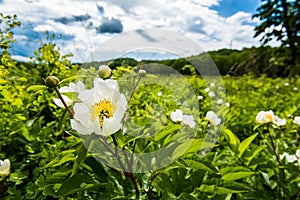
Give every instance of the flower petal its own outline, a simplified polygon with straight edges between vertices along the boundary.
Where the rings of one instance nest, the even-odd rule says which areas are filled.
[[[93,132],[94,132],[92,128],[87,128],[89,127],[84,126],[78,121],[74,119],[71,119],[71,125],[72,129],[76,130],[79,134],[85,135],[89,135]]]

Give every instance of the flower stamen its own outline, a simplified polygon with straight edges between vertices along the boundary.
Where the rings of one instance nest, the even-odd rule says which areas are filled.
[[[103,126],[104,116],[105,118],[109,118],[113,117],[113,113],[115,112],[116,108],[112,103],[111,100],[104,98],[106,99],[101,100],[100,102],[96,103],[92,106],[91,113],[91,119],[93,123],[97,116],[100,124],[101,129]]]

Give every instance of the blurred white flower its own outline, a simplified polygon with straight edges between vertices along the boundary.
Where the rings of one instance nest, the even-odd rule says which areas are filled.
[[[217,105],[218,103],[219,105],[223,103],[223,99],[218,99],[217,101]]]
[[[286,125],[286,119],[279,118],[279,117],[275,115],[273,119],[273,123],[278,126],[282,126]]]
[[[0,176],[3,175],[8,175],[10,171],[10,163],[9,159],[5,159],[4,161],[0,160]]]
[[[209,88],[205,88],[204,91],[208,93],[210,90]]]
[[[200,101],[204,99],[204,97],[199,95],[198,97],[197,95],[197,100]]]
[[[287,82],[283,84],[286,86],[289,86],[289,83]]]
[[[215,95],[216,97],[215,92],[211,91],[209,93],[208,91],[208,96],[213,97],[215,97]]]
[[[228,102],[224,104],[228,107],[230,107],[230,103]]]
[[[79,80],[76,84],[72,83],[69,84],[69,86],[64,86],[59,89],[59,92],[62,93],[79,93],[85,90],[85,88],[84,84],[80,81]],[[62,95],[63,98],[66,104],[69,106],[73,104],[73,102],[68,96],[64,95]],[[58,106],[60,107],[64,107],[64,106],[62,102],[59,98],[53,98],[54,103]]]
[[[73,104],[73,102],[68,96],[62,95],[61,95],[68,107],[69,106]],[[54,103],[58,106],[63,108],[64,106],[62,102],[59,98],[53,98]]]
[[[104,80],[100,78],[96,78],[93,83],[94,87],[91,89],[80,92],[78,97],[82,103],[75,103],[73,109],[74,107],[74,119],[71,119],[71,127],[79,133],[85,135],[89,134],[94,133],[98,135],[102,135],[107,136],[112,134],[119,130],[122,126],[121,121],[123,119],[125,111],[126,111],[127,103],[125,96],[119,92],[118,87],[117,81],[109,79]]]
[[[219,125],[221,123],[221,119],[219,118],[218,117],[215,112],[211,111],[208,111],[206,114],[205,120],[206,118],[209,122],[210,121],[211,124],[215,125]]]
[[[218,85],[218,90],[223,90],[224,88],[225,87],[219,86]]]
[[[294,124],[300,125],[300,116],[295,116],[294,120],[293,121]]]
[[[182,123],[187,125],[191,128],[194,128],[196,124],[195,120],[194,122],[194,117],[190,115],[183,115],[183,114],[182,110],[178,109],[176,110],[171,112],[170,117],[173,122],[178,123],[182,122]]]
[[[280,156],[281,161],[282,159],[286,158],[287,162],[292,163],[298,160],[297,156],[295,155],[289,155],[289,154],[285,152],[281,155]]]
[[[266,123],[273,122],[274,118],[274,114],[272,110],[268,111],[261,111],[257,114],[256,119],[258,123],[263,123],[261,124]]]
[[[158,92],[157,94],[158,96],[162,96],[162,92]]]
[[[293,90],[296,91],[299,89],[296,87],[294,87]]]
[[[213,82],[211,84],[210,82],[210,87],[215,87],[216,84]]]
[[[66,93],[70,92],[73,93],[78,93],[82,92],[85,88],[84,84],[80,81],[79,80],[76,84],[72,83],[69,84],[69,86],[64,86],[59,89],[59,92],[62,93]]]

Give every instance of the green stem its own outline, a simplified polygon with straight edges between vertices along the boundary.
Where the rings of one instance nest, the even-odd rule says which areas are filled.
[[[283,186],[282,185],[283,196],[285,196],[284,182],[285,178],[285,173],[283,167],[282,169],[282,164],[280,160],[280,158],[276,150],[275,144],[271,134],[269,130],[268,132],[269,138],[271,143],[272,149],[276,157],[276,159],[279,165],[279,172],[280,170],[282,177],[282,179],[279,184],[280,186],[282,182],[282,184]]]

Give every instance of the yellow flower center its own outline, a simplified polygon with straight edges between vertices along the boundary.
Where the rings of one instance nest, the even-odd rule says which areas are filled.
[[[266,116],[265,116],[269,121],[270,122],[274,121],[273,120],[273,118],[271,114],[266,114]]]
[[[112,117],[114,112],[115,112],[116,108],[112,103],[111,100],[107,99],[104,99],[97,103],[96,103],[92,106],[91,113],[91,119],[93,123],[97,116],[100,124],[101,129],[103,125],[103,123],[104,117],[108,118]]]

